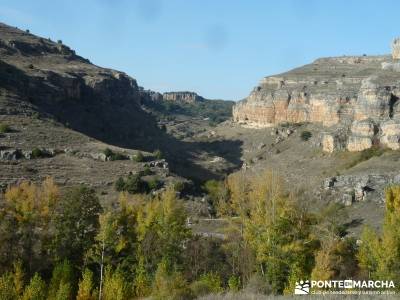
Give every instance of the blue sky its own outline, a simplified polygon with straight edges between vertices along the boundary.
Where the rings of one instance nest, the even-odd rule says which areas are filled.
[[[246,97],[262,77],[278,73],[310,62],[318,57],[359,54],[384,54],[390,52],[390,43],[393,38],[400,35],[399,17],[400,1],[338,0],[334,1],[314,0],[116,0],[0,0],[0,21],[24,29],[30,29],[32,33],[56,40],[60,39],[80,54],[98,65],[124,71],[136,79],[141,86],[162,92],[178,90],[192,90],[206,97],[238,100]]]

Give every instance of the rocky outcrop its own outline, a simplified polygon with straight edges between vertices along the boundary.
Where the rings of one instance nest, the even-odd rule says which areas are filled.
[[[371,148],[373,143],[373,138],[375,134],[375,127],[372,121],[368,120],[363,120],[361,121],[354,121],[351,126],[351,134],[348,139],[347,146],[347,151],[362,151]]]
[[[388,174],[348,175],[335,176],[325,179],[323,186],[324,190],[330,192],[335,197],[336,201],[341,202],[346,205],[350,205],[354,202],[366,201],[370,201],[378,203],[383,203],[385,200],[384,192],[386,187],[391,184],[400,184],[400,173],[390,173]]]
[[[381,124],[381,126],[382,136],[380,141],[381,143],[389,148],[396,150],[400,149],[400,120],[390,120]]]
[[[388,135],[383,132],[384,122],[400,120],[400,107],[399,103],[400,85],[397,63],[389,56],[353,56],[351,57],[336,57],[319,59],[310,64],[279,75],[264,78],[247,98],[237,103],[233,109],[233,120],[245,126],[254,128],[271,127],[281,123],[318,123],[327,128],[327,133],[321,136],[321,144],[325,152],[330,152],[343,147],[350,151],[360,151],[381,144],[396,150],[396,135],[392,132]],[[335,135],[338,130],[347,132],[344,142],[342,136],[338,139]]]
[[[195,93],[193,92],[184,91],[180,92],[167,92],[163,94],[163,100],[170,101],[181,102],[188,103],[192,103],[200,101],[204,100],[203,99],[203,98]]]
[[[148,143],[147,137],[157,135],[159,131],[154,120],[140,107],[141,99],[141,91],[135,79],[122,72],[93,65],[88,60],[81,57],[60,41],[56,43],[10,26],[0,23],[0,113],[31,115],[38,113],[42,116],[54,119],[72,129],[108,143],[131,147],[144,144],[143,139]]]

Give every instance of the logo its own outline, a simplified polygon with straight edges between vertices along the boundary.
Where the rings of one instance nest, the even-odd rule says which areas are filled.
[[[346,280],[301,280],[298,282],[296,281],[294,294],[297,295],[320,294],[388,294],[395,294],[395,283],[391,280],[382,280],[378,281],[368,280],[354,280],[348,279]]]
[[[297,281],[295,286],[295,290],[294,294],[297,295],[304,295],[309,294],[310,290],[310,284],[309,280],[304,281],[302,280],[298,282]]]

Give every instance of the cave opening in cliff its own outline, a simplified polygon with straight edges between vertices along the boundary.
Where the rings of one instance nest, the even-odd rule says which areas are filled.
[[[396,96],[392,94],[389,102],[389,117],[392,118],[393,118],[393,116],[394,106],[398,103],[399,97]]]

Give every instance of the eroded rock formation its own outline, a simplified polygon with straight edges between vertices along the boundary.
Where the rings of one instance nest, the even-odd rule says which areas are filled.
[[[394,40],[392,56],[358,56],[325,58],[319,59],[310,64],[279,75],[264,78],[247,98],[237,103],[233,109],[233,120],[245,126],[258,128],[274,126],[281,123],[319,123],[327,128],[327,132],[321,138],[321,143],[324,151],[331,152],[337,149],[345,148],[350,151],[361,151],[380,144],[393,149],[400,148],[399,140],[400,134],[400,107],[399,103],[400,87],[399,63],[395,59],[400,58],[400,40]],[[339,131],[346,132],[345,137],[336,135]]]
[[[170,101],[182,102],[187,103],[191,103],[199,101],[202,101],[203,99],[202,97],[193,92],[185,91],[181,92],[167,92],[162,95],[163,96],[163,100]]]

